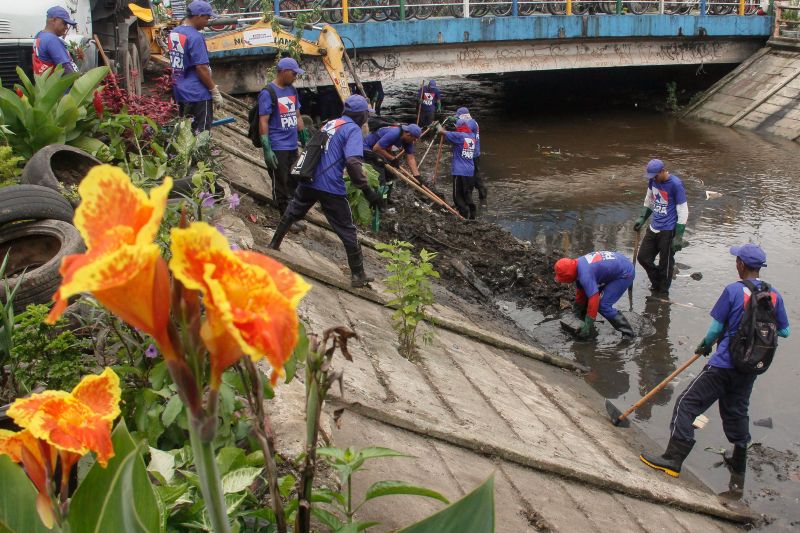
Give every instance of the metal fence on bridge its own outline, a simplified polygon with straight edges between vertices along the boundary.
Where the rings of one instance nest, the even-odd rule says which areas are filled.
[[[381,22],[388,20],[422,20],[434,17],[471,18],[493,16],[577,15],[594,14],[625,14],[644,15],[648,14],[687,15],[734,15],[743,16],[772,14],[772,1],[750,0],[650,0],[637,2],[618,0],[579,1],[575,0],[335,0],[281,0],[274,3],[275,15],[294,19],[302,18],[304,22],[315,24],[321,22],[332,24],[345,23]],[[238,18],[240,24],[253,22],[261,19],[261,11],[226,13],[222,15]],[[220,30],[233,29],[232,26],[212,26],[212,29]]]

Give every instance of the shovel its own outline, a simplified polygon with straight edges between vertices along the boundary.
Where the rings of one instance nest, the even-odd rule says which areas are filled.
[[[650,400],[670,382],[698,359],[703,354],[695,353],[692,357],[673,372],[646,395],[633,405],[626,412],[622,413],[612,404],[610,400],[606,399],[605,403],[606,409],[614,426],[626,427],[630,427],[628,416]]]

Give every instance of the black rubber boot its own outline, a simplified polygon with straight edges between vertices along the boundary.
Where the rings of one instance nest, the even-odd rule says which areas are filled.
[[[362,253],[360,248],[347,251],[347,256],[348,262],[351,272],[351,287],[356,288],[364,287],[374,280],[374,278],[367,276],[364,270]]]
[[[275,230],[275,232],[269,245],[269,248],[275,250],[279,250],[282,241],[286,234],[290,229],[292,225],[293,221],[285,217],[281,219],[281,220]]]
[[[391,197],[393,189],[394,183],[394,181],[387,181],[386,185],[387,187],[387,191],[385,196],[385,200],[387,205],[395,205],[396,203]]]
[[[735,445],[732,454],[725,453],[724,457],[724,461],[731,473],[729,484],[730,491],[743,491],[746,473],[747,453],[747,447],[743,446]]]
[[[622,313],[618,312],[615,316],[610,319],[607,319],[609,323],[625,337],[635,337],[635,334],[629,322]]]
[[[696,441],[683,441],[672,437],[669,442],[666,450],[661,456],[645,452],[640,455],[640,459],[646,464],[652,468],[660,470],[673,477],[679,477],[682,465],[684,461],[691,451]]]

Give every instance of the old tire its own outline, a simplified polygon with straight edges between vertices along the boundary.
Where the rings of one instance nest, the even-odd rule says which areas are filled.
[[[5,187],[0,194],[0,225],[12,222],[31,220],[39,220],[52,219],[71,223],[74,215],[74,210],[68,201],[60,194],[51,188],[38,185],[25,184]]]
[[[63,256],[85,252],[83,240],[75,227],[65,222],[56,220],[45,220],[12,225],[0,229],[0,258],[9,253],[9,259],[5,275],[11,289],[19,282],[19,276],[24,273],[13,302],[15,312],[21,312],[27,305],[49,303],[58,288],[61,281],[59,269]],[[0,300],[5,301],[6,296],[3,282],[0,286]]]
[[[20,180],[24,184],[31,184],[44,186],[59,191],[59,182],[67,186],[77,185],[91,168],[102,163],[100,161],[88,153],[75,147],[61,144],[54,144],[38,150],[24,167]]]

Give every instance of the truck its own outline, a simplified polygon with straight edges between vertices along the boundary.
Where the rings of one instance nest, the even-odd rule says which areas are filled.
[[[66,8],[78,25],[67,33],[65,40],[74,59],[82,72],[105,62],[98,50],[99,42],[112,70],[120,76],[121,84],[130,91],[141,94],[141,72],[150,55],[154,27],[151,0],[1,0],[0,5],[0,80],[4,87],[11,87],[20,81],[15,70],[18,65],[31,77],[32,65],[32,49],[35,35],[44,28],[46,21],[46,11],[51,7],[58,5]],[[138,13],[142,19],[133,14],[132,9]]]

